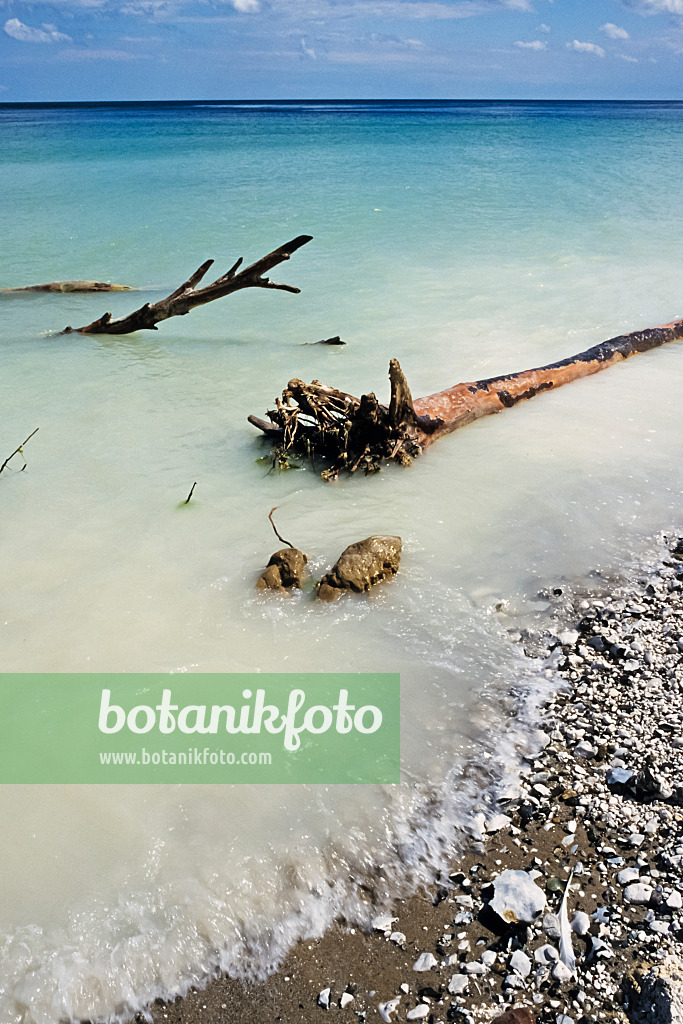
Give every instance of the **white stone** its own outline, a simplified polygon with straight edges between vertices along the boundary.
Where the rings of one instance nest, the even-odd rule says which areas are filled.
[[[576,911],[571,922],[571,927],[575,934],[582,936],[587,934],[590,928],[590,919],[587,913],[580,911]]]
[[[516,989],[520,989],[524,988],[524,980],[517,974],[509,974],[504,980],[504,985],[509,988]]]
[[[340,998],[340,1007],[343,1009],[353,1001],[354,997],[350,992],[344,992]]]
[[[331,990],[328,986],[320,992],[317,999],[318,1005],[327,1010],[329,1009],[330,1001],[330,994]]]
[[[478,961],[472,961],[465,964],[465,969],[468,974],[473,974],[480,975],[485,973],[486,969],[482,963]]]
[[[379,915],[372,919],[371,924],[372,928],[376,931],[380,931],[388,933],[391,931],[393,922],[399,919],[388,915]]]
[[[527,978],[531,971],[532,963],[529,957],[521,950],[517,950],[511,955],[509,967],[523,978]]]
[[[431,952],[426,952],[420,955],[420,956],[413,966],[414,971],[422,972],[430,970],[437,964],[437,960]]]
[[[629,845],[636,847],[641,846],[645,839],[645,835],[641,833],[632,833],[629,837]]]
[[[406,1013],[406,1019],[409,1021],[423,1019],[428,1016],[430,1012],[430,1007],[426,1004],[422,1003]]]
[[[626,902],[638,905],[645,905],[649,903],[653,893],[653,889],[648,885],[641,883],[632,883],[625,888],[623,896]]]
[[[555,947],[549,944],[544,944],[544,945],[536,949],[534,955],[536,962],[543,964],[555,963],[559,958],[559,952]]]
[[[389,940],[394,943],[398,945],[403,945],[406,940],[406,935],[399,931],[393,931],[389,936]]]
[[[383,1003],[379,1004],[378,1010],[385,1024],[391,1024],[391,1017],[396,1011],[400,1002],[400,996]]]
[[[673,890],[669,897],[666,900],[666,906],[671,909],[680,909],[683,905],[683,898],[681,894],[678,890]]]
[[[628,867],[618,873],[617,878],[621,885],[627,885],[633,882],[637,882],[640,876],[639,869]]]
[[[563,646],[572,646],[576,644],[579,638],[579,633],[575,630],[567,630],[561,633],[560,633],[558,638]]]
[[[597,752],[597,748],[585,741],[580,741],[574,748],[573,753],[575,757],[590,758],[594,758]]]
[[[546,906],[546,896],[525,871],[506,869],[493,880],[494,896],[490,904],[492,910],[504,921],[509,924],[522,923],[533,923]]]
[[[573,976],[573,972],[561,961],[558,961],[555,965],[552,971],[552,977],[562,984],[570,981]]]
[[[509,826],[513,820],[510,817],[502,813],[492,815],[492,816],[486,819],[485,828],[487,833],[494,833]]]
[[[485,950],[482,954],[480,958],[482,962],[485,966],[490,967],[495,963],[497,958],[497,954],[492,950]]]
[[[467,975],[461,974],[454,974],[450,980],[448,986],[449,993],[453,995],[461,995],[466,991],[469,981]]]

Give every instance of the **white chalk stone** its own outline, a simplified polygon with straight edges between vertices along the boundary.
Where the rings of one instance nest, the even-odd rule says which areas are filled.
[[[632,883],[625,888],[624,893],[624,900],[629,903],[637,905],[645,905],[649,903],[653,893],[653,888],[643,883]]]
[[[453,995],[462,995],[467,989],[469,981],[467,975],[461,974],[454,974],[448,983],[448,992]]]
[[[426,952],[420,955],[420,956],[413,966],[414,971],[422,972],[430,970],[437,964],[437,960],[431,952]]]
[[[573,917],[571,924],[572,931],[579,936],[583,936],[587,934],[590,928],[590,919],[587,913],[580,911],[576,911]]]
[[[509,924],[522,923],[533,923],[546,906],[546,896],[525,871],[506,869],[493,881],[494,896],[490,904],[492,910],[504,921]]]
[[[517,950],[511,955],[509,967],[523,978],[527,978],[531,971],[532,963],[529,957],[521,950]]]
[[[426,1004],[422,1003],[407,1013],[406,1018],[408,1021],[424,1019],[430,1014],[430,1007]]]

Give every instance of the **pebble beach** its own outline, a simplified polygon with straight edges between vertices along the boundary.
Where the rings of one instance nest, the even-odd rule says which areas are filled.
[[[526,754],[518,781],[508,785],[497,802],[475,809],[470,836],[430,888],[392,901],[382,887],[379,865],[377,886],[365,895],[374,913],[364,930],[339,921],[321,937],[301,942],[291,950],[275,975],[257,985],[223,976],[171,1003],[157,1001],[150,1011],[154,1024],[231,1024],[241,1021],[323,1024],[326,1020],[482,1024],[590,1024],[598,1021],[675,1024],[683,1017],[683,538],[663,535],[657,541],[658,556],[634,567],[625,578],[568,603],[560,587],[546,591],[553,609],[544,627],[512,636],[548,676],[561,677],[563,684],[545,704],[533,754]]]

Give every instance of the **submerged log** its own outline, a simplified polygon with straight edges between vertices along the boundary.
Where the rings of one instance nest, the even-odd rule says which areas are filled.
[[[130,286],[112,283],[84,280],[76,280],[72,281],[60,281],[21,287],[0,289],[0,294],[31,293],[36,292],[59,293],[104,292],[112,292],[133,290]]]
[[[286,243],[248,267],[239,270],[244,259],[239,258],[229,271],[210,284],[200,289],[195,288],[212,265],[214,260],[206,261],[181,285],[167,297],[154,304],[147,303],[127,316],[112,321],[111,313],[105,313],[102,317],[83,327],[77,328],[67,327],[63,333],[102,334],[127,334],[142,330],[157,330],[156,324],[174,316],[185,315],[198,306],[203,305],[236,291],[250,287],[284,290],[296,294],[300,292],[299,288],[271,281],[263,275],[279,264],[288,260],[295,251],[311,240],[313,236],[301,235]]]
[[[325,479],[335,479],[342,470],[350,472],[362,467],[366,472],[379,470],[383,461],[394,460],[405,466],[437,439],[483,416],[501,411],[544,392],[607,368],[637,353],[644,352],[683,337],[683,319],[655,327],[618,336],[571,357],[537,368],[457,385],[414,401],[397,360],[391,359],[389,371],[391,395],[390,406],[381,405],[372,392],[358,398],[315,381],[308,385],[297,379],[291,380],[266,421],[255,416],[247,418],[281,449],[325,458],[328,464],[321,474]]]

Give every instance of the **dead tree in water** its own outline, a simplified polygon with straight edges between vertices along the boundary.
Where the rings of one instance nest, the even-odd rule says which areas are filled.
[[[58,281],[29,286],[0,289],[0,295],[11,295],[17,293],[76,293],[129,291],[134,289],[129,286],[105,282],[81,280],[72,280],[70,281]]]
[[[199,289],[195,287],[213,264],[214,260],[208,260],[194,272],[189,279],[163,300],[153,304],[147,303],[127,316],[112,321],[111,313],[105,313],[102,317],[83,327],[75,329],[68,326],[63,333],[102,334],[127,334],[142,330],[156,330],[156,324],[173,316],[186,315],[194,308],[244,288],[253,287],[282,290],[299,294],[300,288],[273,282],[263,275],[276,266],[288,260],[295,251],[311,240],[313,236],[301,235],[290,241],[246,268],[239,270],[243,261],[240,257],[227,273],[218,278],[211,284]]]
[[[308,385],[297,379],[292,379],[266,420],[249,415],[249,421],[271,439],[280,451],[324,456],[329,465],[321,475],[326,479],[335,479],[342,470],[353,472],[360,467],[367,472],[378,470],[384,460],[393,460],[405,465],[440,437],[483,416],[501,411],[540,393],[607,368],[635,354],[647,351],[683,337],[683,320],[615,337],[576,355],[542,367],[468,383],[462,383],[414,402],[397,359],[390,360],[391,399],[389,406],[380,404],[373,393],[358,398],[315,381]]]

